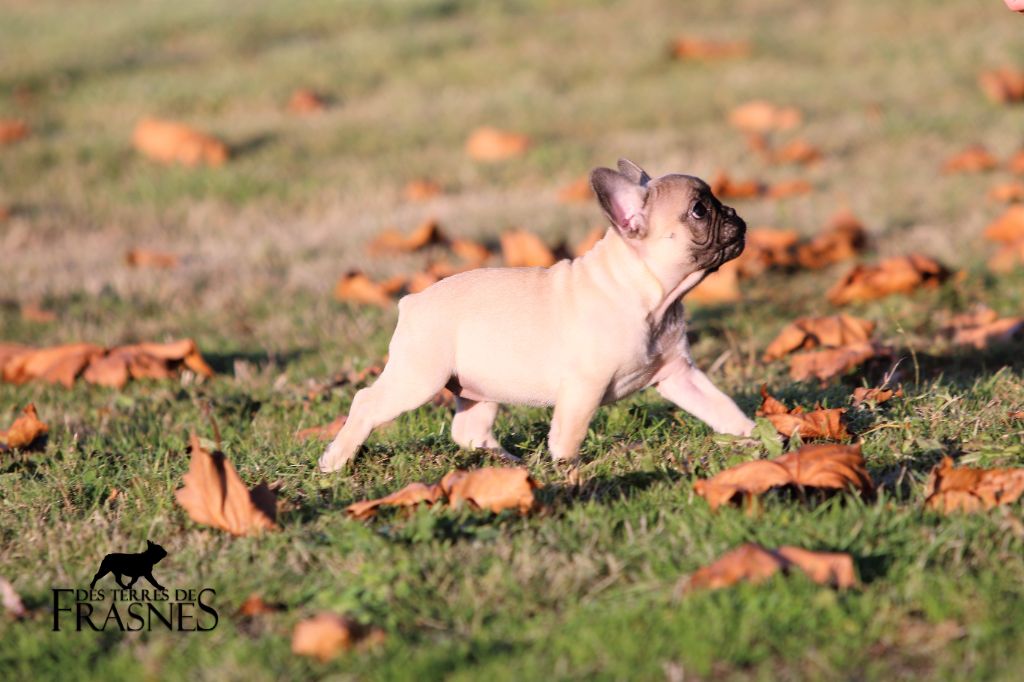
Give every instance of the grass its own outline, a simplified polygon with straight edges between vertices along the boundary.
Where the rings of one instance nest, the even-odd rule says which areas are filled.
[[[974,516],[941,517],[922,510],[924,478],[944,454],[986,466],[1024,465],[1024,427],[1005,416],[1024,405],[1024,359],[1019,342],[976,352],[950,348],[938,333],[947,314],[983,301],[1005,315],[1021,313],[1024,273],[992,276],[980,230],[1002,209],[978,198],[1006,173],[949,177],[938,172],[944,157],[978,141],[1004,159],[1020,144],[1019,110],[987,104],[973,80],[979,68],[1024,62],[1021,19],[995,1],[818,2],[501,2],[435,1],[218,5],[196,1],[102,3],[0,3],[0,117],[25,117],[35,134],[0,151],[0,202],[14,206],[14,216],[1,224],[0,340],[39,344],[84,340],[105,344],[191,336],[220,375],[208,383],[136,382],[121,390],[0,384],[0,426],[32,400],[52,429],[44,451],[0,454],[0,569],[37,615],[19,623],[0,615],[0,668],[9,679],[302,679],[573,679],[1014,678],[1024,660],[1024,532],[1020,506]],[[732,509],[712,513],[691,491],[694,480],[768,451],[721,438],[648,392],[600,411],[585,442],[580,488],[570,488],[545,455],[548,411],[513,407],[500,416],[497,433],[543,483],[546,513],[525,518],[425,510],[361,524],[344,518],[347,503],[485,461],[448,440],[449,411],[427,405],[373,436],[351,475],[323,476],[314,470],[321,445],[295,441],[295,429],[329,421],[351,401],[352,386],[323,390],[318,383],[345,366],[364,367],[384,354],[395,315],[331,302],[333,279],[353,265],[380,276],[419,268],[430,254],[367,261],[361,245],[378,229],[437,215],[450,233],[493,241],[506,226],[525,225],[550,241],[579,238],[599,220],[596,206],[558,204],[558,187],[624,154],[653,170],[813,181],[814,194],[784,201],[737,202],[747,221],[815,233],[839,204],[853,208],[872,232],[874,256],[923,250],[964,273],[939,289],[852,307],[851,312],[879,322],[879,338],[901,349],[905,398],[882,408],[851,411],[871,473],[884,489],[875,503],[838,499],[817,505],[771,496],[754,517]],[[727,353],[713,378],[752,413],[762,381],[788,402],[845,406],[852,386],[875,381],[885,366],[822,386],[790,382],[783,366],[756,360],[786,319],[832,311],[822,293],[845,268],[763,277],[745,284],[744,302],[692,309],[695,356],[705,368]],[[169,587],[213,587],[221,622],[202,634],[50,632],[51,588],[85,586],[105,553],[142,550],[147,537],[169,549],[156,574]],[[237,540],[191,523],[172,499],[189,462],[184,448],[190,430],[212,439],[218,425],[223,448],[246,481],[274,481],[285,504],[279,533]],[[841,594],[796,577],[679,598],[679,578],[745,540],[852,553],[864,586]],[[806,171],[766,166],[723,121],[730,107],[756,96],[802,108],[806,122],[799,132],[826,152],[824,162]],[[130,151],[130,127],[147,113],[177,117],[223,136],[238,153],[223,169],[189,170],[153,166]],[[323,608],[345,612],[386,629],[385,646],[320,664],[289,653],[293,623]],[[525,157],[495,166],[475,165],[460,150],[469,130],[482,123],[527,132],[537,143]],[[750,59],[694,66],[665,60],[666,41],[680,33],[753,41]],[[176,271],[133,271],[119,257],[132,246],[171,249],[185,258]],[[336,103],[320,117],[294,118],[282,107],[298,85],[323,89]],[[447,193],[425,205],[400,201],[403,183],[419,176],[439,180]],[[286,608],[250,622],[233,612],[252,591]],[[60,315],[52,325],[23,321],[17,307],[36,300]]]

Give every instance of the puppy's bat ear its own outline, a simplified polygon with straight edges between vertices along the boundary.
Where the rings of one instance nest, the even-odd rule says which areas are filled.
[[[607,168],[596,168],[591,173],[591,184],[605,213],[622,236],[634,239],[643,239],[647,233],[647,220],[644,209],[648,191],[645,185],[634,182],[626,175]]]
[[[636,184],[646,187],[651,180],[651,176],[634,162],[624,158],[620,158],[617,163],[620,173]]]

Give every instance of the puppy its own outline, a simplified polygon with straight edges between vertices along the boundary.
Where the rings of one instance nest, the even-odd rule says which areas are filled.
[[[486,449],[512,461],[491,430],[500,403],[555,406],[548,441],[553,459],[573,462],[596,409],[653,385],[664,397],[724,434],[749,435],[755,424],[693,364],[685,332],[682,297],[725,262],[738,256],[744,248],[745,223],[732,208],[722,205],[703,180],[674,173],[654,179],[625,158],[618,163],[619,171],[599,167],[591,173],[591,185],[612,226],[598,243],[583,256],[544,268],[479,269],[452,276],[400,301],[398,325],[391,340],[387,365],[375,384],[356,393],[346,423],[318,461],[321,472],[337,471],[353,459],[373,428],[427,402],[445,385],[457,395],[451,436],[461,447]]]

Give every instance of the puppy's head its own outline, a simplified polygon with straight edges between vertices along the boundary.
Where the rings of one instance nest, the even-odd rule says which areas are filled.
[[[745,223],[732,208],[724,205],[713,195],[708,184],[696,177],[678,174],[670,174],[653,179],[637,165],[625,159],[619,159],[617,171],[607,168],[597,168],[591,172],[591,184],[604,211],[622,237],[663,261],[671,261],[690,272],[715,270],[727,261],[740,255],[744,247]]]
[[[147,547],[146,552],[154,562],[158,562],[167,556],[167,552],[162,546],[147,540]]]

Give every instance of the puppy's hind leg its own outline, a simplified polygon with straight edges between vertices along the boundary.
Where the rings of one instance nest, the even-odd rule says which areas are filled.
[[[457,397],[456,402],[456,412],[452,422],[451,431],[453,440],[459,445],[468,449],[486,449],[505,461],[515,463],[521,460],[506,451],[494,435],[492,430],[499,406],[496,402],[479,402]]]

